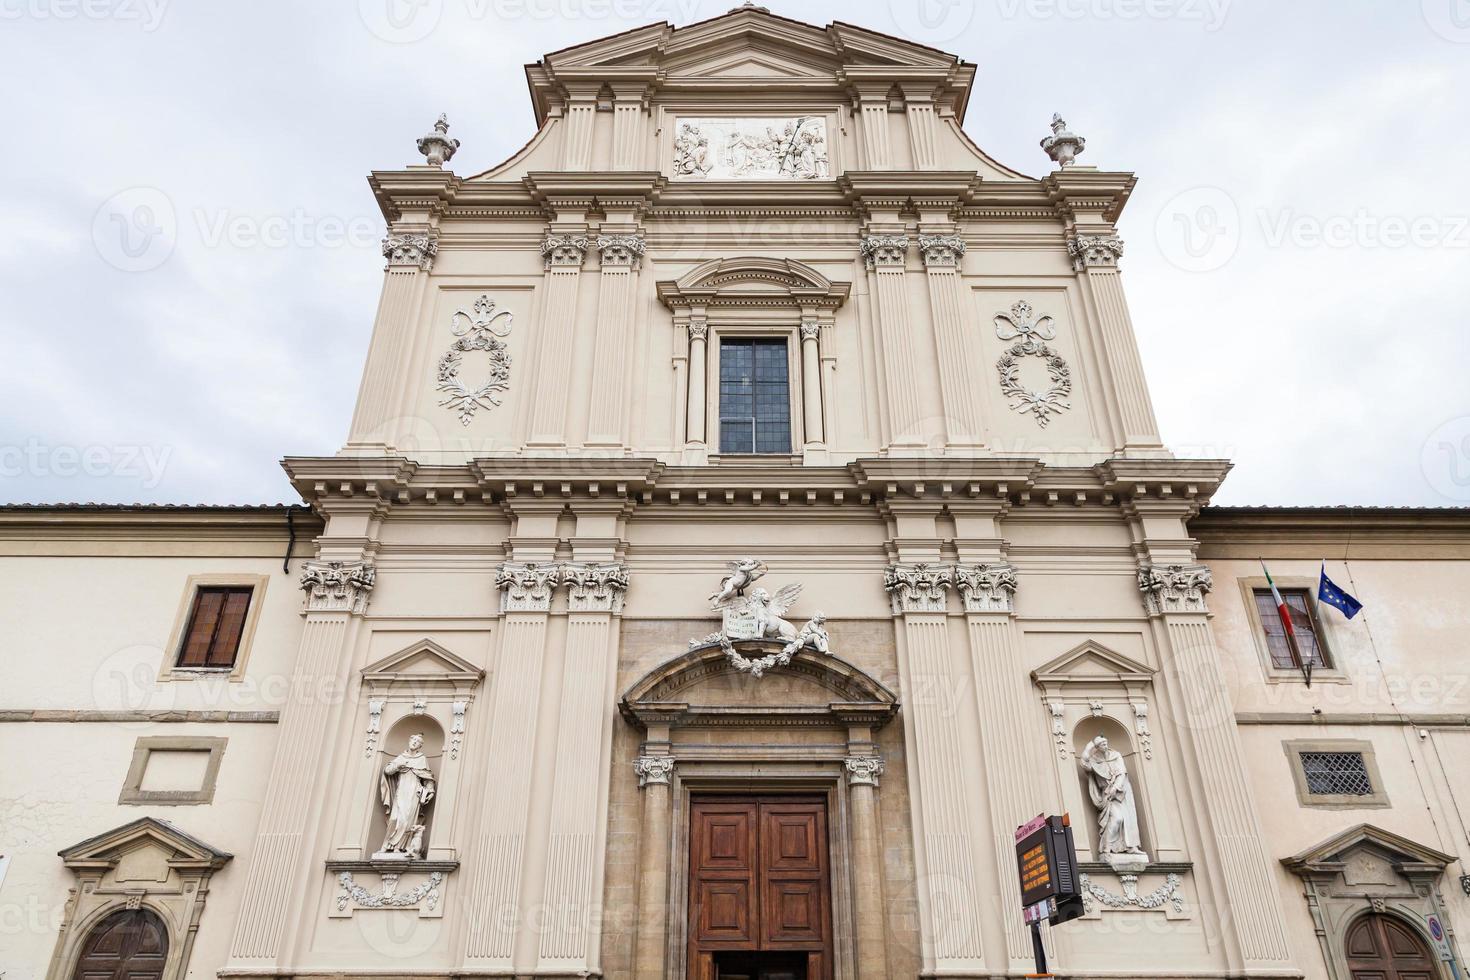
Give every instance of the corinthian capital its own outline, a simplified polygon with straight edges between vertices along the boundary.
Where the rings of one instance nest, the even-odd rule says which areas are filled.
[[[561,567],[554,563],[518,563],[506,562],[497,569],[496,586],[502,591],[501,612],[544,612],[549,611],[553,591],[560,582]]]
[[[333,561],[309,560],[304,563],[300,586],[305,590],[305,607],[307,612],[335,612],[340,611],[361,614],[365,611],[370,593],[375,583],[375,566],[367,561]]]
[[[1201,564],[1180,564],[1160,565],[1144,562],[1139,566],[1138,581],[1147,613],[1152,616],[1174,613],[1207,613],[1205,597],[1213,588],[1212,576],[1209,568]]]
[[[924,264],[927,268],[955,268],[966,250],[966,244],[963,239],[956,235],[946,236],[931,236],[919,235],[918,242]]]
[[[893,236],[871,235],[862,237],[860,241],[860,251],[868,268],[883,267],[903,268],[910,240],[905,236]]]
[[[548,235],[541,244],[541,250],[546,268],[561,267],[581,267],[590,243],[585,236],[563,235]]]
[[[956,566],[955,579],[967,613],[1013,612],[1013,595],[1017,591],[1018,582],[1014,566],[1006,562]]]
[[[912,612],[932,612],[943,613],[947,611],[946,589],[954,585],[954,567],[946,564],[930,563],[896,564],[886,567],[884,577],[884,588],[889,592],[894,615]]]
[[[620,563],[585,564],[579,563],[566,563],[561,566],[562,581],[569,585],[569,610],[575,612],[607,612],[618,613],[622,612],[623,598],[629,584],[629,576],[626,566]]]
[[[438,249],[437,240],[429,235],[400,235],[390,234],[382,240],[382,252],[389,268],[400,267],[412,267],[427,271],[431,268]]]
[[[1067,245],[1073,261],[1075,271],[1080,272],[1088,268],[1115,268],[1124,250],[1123,241],[1115,235],[1106,236],[1080,236],[1069,239]]]
[[[603,267],[626,267],[637,268],[647,248],[643,236],[636,235],[627,235],[597,236],[596,245],[600,255],[600,262]]]

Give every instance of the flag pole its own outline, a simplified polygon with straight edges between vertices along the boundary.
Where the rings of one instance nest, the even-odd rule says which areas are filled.
[[[1311,684],[1311,673],[1309,664],[1303,660],[1286,603],[1276,586],[1265,563],[1263,558],[1258,558],[1270,588],[1277,611],[1278,618],[1281,624],[1294,664],[1302,673],[1307,689]]]

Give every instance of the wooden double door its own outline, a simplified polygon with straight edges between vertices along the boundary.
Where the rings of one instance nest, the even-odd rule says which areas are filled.
[[[830,980],[832,971],[831,910],[827,811],[825,798],[789,796],[695,796],[691,802],[689,939],[689,980]]]
[[[1349,970],[1352,980],[1435,980],[1439,975],[1434,958],[1425,944],[1407,925],[1387,915],[1369,914],[1360,919],[1349,931],[1345,943]]]

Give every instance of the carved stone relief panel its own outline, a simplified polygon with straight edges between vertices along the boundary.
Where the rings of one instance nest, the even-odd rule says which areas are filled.
[[[798,116],[724,117],[681,117],[676,120],[674,130],[673,179],[678,180],[800,180],[825,179],[831,177],[825,117],[816,115]]]

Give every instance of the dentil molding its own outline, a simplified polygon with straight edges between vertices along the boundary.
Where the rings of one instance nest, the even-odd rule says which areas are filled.
[[[1203,564],[1181,564],[1159,565],[1143,562],[1138,570],[1138,582],[1148,614],[1152,616],[1174,613],[1207,613],[1205,596],[1214,588],[1210,569]]]
[[[966,613],[977,613],[1014,612],[1013,600],[1018,584],[1015,568],[1008,561],[970,565],[957,565],[955,571],[955,583],[963,599]]]
[[[943,613],[947,611],[946,590],[954,585],[954,567],[948,564],[928,563],[896,564],[886,567],[884,575],[884,589],[889,592],[894,615],[913,612]]]
[[[370,561],[334,561],[308,560],[303,563],[301,586],[306,593],[305,612],[347,612],[357,614],[365,612],[369,596],[375,584],[375,567]]]

